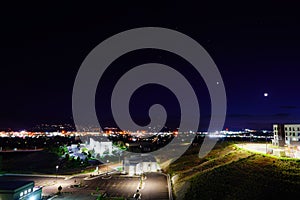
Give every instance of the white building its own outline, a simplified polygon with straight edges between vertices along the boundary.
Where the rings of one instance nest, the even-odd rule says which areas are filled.
[[[285,137],[285,141],[287,145],[295,145],[299,146],[300,145],[299,140],[300,142],[300,124],[286,124],[288,125],[284,125]]]
[[[156,172],[160,169],[154,157],[150,154],[140,154],[128,157],[125,158],[123,164],[123,168],[127,174],[132,175],[139,175],[143,173],[150,172]]]
[[[112,155],[112,149],[113,151],[112,147],[113,149],[112,142],[110,141],[102,142],[96,141],[92,138],[90,138],[90,142],[88,146],[87,144],[87,148],[90,150],[93,150],[96,156],[97,154],[101,156],[104,154]]]
[[[272,144],[276,146],[285,146],[283,145],[291,146],[289,145],[296,146],[300,146],[300,124],[274,124],[273,127],[274,139],[272,140]]]

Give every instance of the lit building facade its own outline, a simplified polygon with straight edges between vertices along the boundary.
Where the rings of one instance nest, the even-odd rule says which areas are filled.
[[[272,144],[276,146],[285,146],[283,145],[291,146],[289,145],[296,146],[300,146],[300,124],[273,124],[273,129],[274,139],[272,140]]]
[[[159,167],[154,157],[150,154],[142,154],[140,155],[136,155],[129,157],[125,157],[123,164],[123,168],[125,172],[129,175],[139,175],[148,172],[157,172],[159,169]]]
[[[98,155],[103,156],[103,154],[112,155],[112,149],[113,151],[112,147],[113,149],[112,142],[110,141],[100,141],[100,142],[95,140],[92,138],[90,138],[90,142],[88,146],[87,144],[87,148],[90,150],[93,150],[96,156],[98,153]]]

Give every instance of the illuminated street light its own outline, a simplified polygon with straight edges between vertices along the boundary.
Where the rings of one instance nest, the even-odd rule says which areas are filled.
[[[56,183],[57,181],[57,175],[59,166],[57,164],[56,166]]]
[[[107,160],[107,173],[106,173],[108,176],[108,166],[109,160]]]
[[[267,139],[267,135],[265,136],[266,144],[266,155],[268,152],[267,143],[268,145]]]
[[[266,147],[265,145],[266,148],[265,150],[266,152],[267,155],[267,142],[268,144],[267,139],[267,131],[264,130],[263,132],[265,135],[265,141]]]

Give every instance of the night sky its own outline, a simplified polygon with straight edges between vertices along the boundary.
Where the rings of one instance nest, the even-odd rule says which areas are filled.
[[[91,50],[105,39],[120,32],[133,28],[151,26],[170,28],[181,32],[193,38],[203,46],[214,60],[220,71],[226,88],[228,105],[226,122],[224,128],[235,130],[244,128],[257,129],[271,129],[271,124],[276,122],[293,123],[300,123],[300,78],[300,15],[295,1],[281,1],[277,0],[263,3],[239,4],[220,4],[216,4],[160,3],[129,4],[124,2],[107,5],[83,5],[74,3],[39,5],[2,5],[0,14],[1,36],[0,54],[1,58],[1,69],[0,89],[1,93],[0,116],[0,128],[26,129],[40,123],[72,123],[72,94],[73,84],[78,70],[82,62]],[[188,65],[178,58],[165,52],[149,50],[134,52],[120,58],[105,76],[109,80],[105,89],[98,89],[96,97],[97,108],[104,107],[108,113],[106,118],[101,122],[103,127],[113,125],[107,106],[109,102],[109,89],[114,79],[119,76],[121,72],[126,72],[126,67],[147,62],[154,61],[167,64],[171,66]],[[142,124],[147,122],[147,118],[143,117],[147,107],[153,103],[167,104],[170,115],[170,126],[177,126],[176,118],[178,114],[178,104],[171,93],[164,88],[153,85],[142,89],[151,91],[151,94],[161,92],[164,96],[158,95],[142,104],[143,93],[138,91],[133,99],[131,106],[137,122]],[[201,112],[204,128],[210,111],[209,97],[204,83],[200,81],[197,95],[201,96]],[[185,73],[189,79],[193,79],[192,73],[188,69]],[[263,93],[269,93],[266,98]],[[169,101],[163,99],[174,99]]]

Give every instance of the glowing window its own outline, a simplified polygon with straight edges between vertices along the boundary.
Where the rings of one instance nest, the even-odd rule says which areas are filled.
[[[27,190],[29,194],[31,192],[31,188]]]
[[[23,196],[23,192],[21,192],[20,195],[21,198]]]

